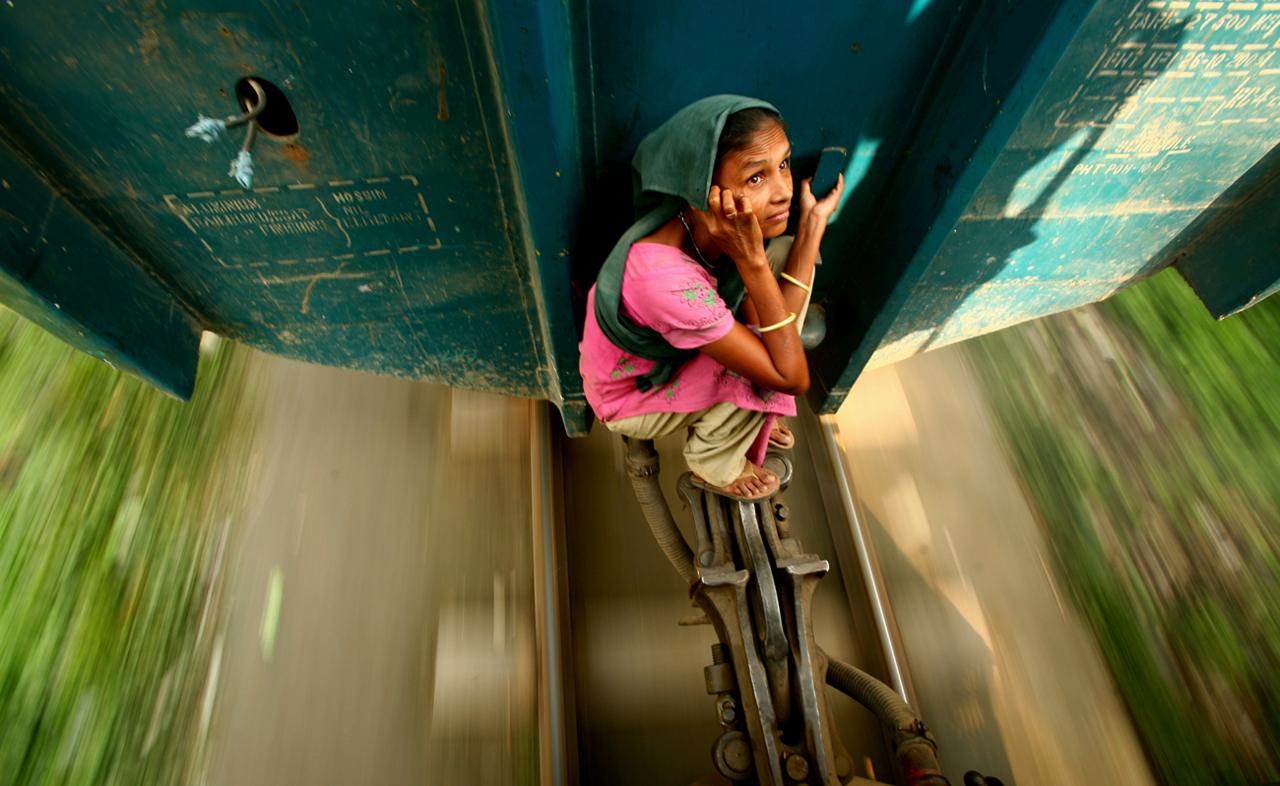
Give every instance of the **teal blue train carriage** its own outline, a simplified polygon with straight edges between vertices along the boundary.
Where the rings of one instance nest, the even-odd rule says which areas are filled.
[[[0,5],[0,301],[79,348],[180,398],[193,392],[203,330],[287,357],[552,402],[568,436],[585,434],[591,421],[576,366],[584,294],[613,241],[630,220],[628,161],[640,137],[689,100],[720,91],[764,97],[784,111],[802,176],[825,146],[847,148],[846,196],[825,241],[814,295],[825,316],[825,338],[811,353],[813,410],[834,413],[862,371],[1036,317],[1094,302],[1173,265],[1216,317],[1227,317],[1273,292],[1280,273],[1280,3],[1154,0],[895,0],[843,4],[546,2],[313,2],[26,3]],[[805,584],[823,572],[822,561],[789,542],[775,507],[698,498],[700,543],[689,545],[655,507],[659,539],[731,647],[707,675],[738,710],[715,739],[721,776],[764,783],[843,781],[850,776],[822,712],[821,683],[835,671],[803,633]],[[931,749],[904,709],[847,673],[833,679],[868,692],[900,739],[906,782],[942,777],[910,757]],[[774,609],[733,616],[738,590]],[[643,444],[632,455],[638,491],[649,478]]]

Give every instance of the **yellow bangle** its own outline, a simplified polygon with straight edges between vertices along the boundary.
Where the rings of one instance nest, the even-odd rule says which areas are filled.
[[[794,312],[790,312],[788,317],[774,324],[765,327],[761,327],[758,329],[761,334],[776,330],[792,323],[797,319],[797,314]]]
[[[796,278],[785,272],[780,274],[781,278],[799,287],[807,293],[812,293],[811,285],[807,285]]]

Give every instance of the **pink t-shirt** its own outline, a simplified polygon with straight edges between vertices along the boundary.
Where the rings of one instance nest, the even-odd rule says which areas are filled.
[[[627,354],[609,341],[594,317],[594,285],[588,296],[580,365],[586,398],[599,418],[607,421],[656,412],[695,412],[725,401],[744,409],[788,416],[796,414],[793,396],[760,388],[701,352],[679,369],[667,383],[643,392],[636,387],[635,378],[651,371],[655,363]],[[724,337],[733,327],[734,317],[716,291],[716,281],[708,271],[677,248],[650,242],[633,243],[627,258],[621,289],[621,312],[638,324],[657,330],[670,345],[683,349],[696,349]]]

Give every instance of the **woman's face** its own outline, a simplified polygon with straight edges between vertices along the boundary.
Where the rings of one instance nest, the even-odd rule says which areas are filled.
[[[777,237],[785,231],[793,194],[790,142],[781,124],[769,120],[756,132],[747,146],[725,154],[716,169],[714,183],[722,188],[731,189],[736,199],[748,201],[759,221],[764,238]]]

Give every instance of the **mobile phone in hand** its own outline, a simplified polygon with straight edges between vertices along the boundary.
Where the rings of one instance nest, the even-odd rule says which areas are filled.
[[[816,171],[811,184],[811,190],[815,198],[821,199],[831,192],[836,186],[839,174],[844,170],[848,154],[847,148],[835,146],[822,148]]]

